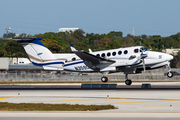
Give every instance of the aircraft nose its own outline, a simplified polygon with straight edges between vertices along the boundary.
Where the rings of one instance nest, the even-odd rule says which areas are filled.
[[[168,57],[168,61],[172,60],[174,57],[173,56],[168,54],[167,59]]]

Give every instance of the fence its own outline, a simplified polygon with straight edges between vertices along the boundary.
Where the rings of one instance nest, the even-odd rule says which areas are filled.
[[[100,73],[90,73],[86,74],[70,73],[66,74],[54,73],[43,73],[45,72],[37,73],[19,72],[15,72],[13,73],[0,73],[0,81],[7,80],[33,81],[100,81],[102,74]],[[169,78],[165,75],[163,74],[167,73],[167,69],[156,69],[158,70],[153,70],[144,72],[141,74],[130,74],[129,73],[128,78],[133,80],[136,81],[161,81],[168,80],[166,81],[173,80],[180,80],[180,74],[179,76],[177,75],[172,78]],[[125,76],[121,71],[120,73],[108,74],[104,76],[107,76],[109,79],[109,81],[123,81],[125,80]],[[172,69],[172,71],[175,71],[180,72],[180,69]]]

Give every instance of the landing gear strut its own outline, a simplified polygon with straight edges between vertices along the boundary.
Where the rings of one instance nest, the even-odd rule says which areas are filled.
[[[129,79],[128,78],[128,74],[126,74],[125,80],[126,78],[125,83],[127,85],[131,85],[132,83],[133,82]]]
[[[167,75],[170,79],[171,78],[173,77],[173,73],[171,71],[170,63],[169,61],[167,65],[168,71]]]

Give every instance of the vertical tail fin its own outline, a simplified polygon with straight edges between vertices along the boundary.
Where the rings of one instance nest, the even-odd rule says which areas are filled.
[[[57,68],[57,65],[54,64],[63,64],[65,63],[61,60],[56,59],[51,51],[40,41],[43,38],[23,38],[19,40],[16,42],[20,42],[23,46],[30,59],[34,65],[37,65],[49,67],[53,67]],[[59,66],[59,67],[63,67],[61,66],[63,65]]]

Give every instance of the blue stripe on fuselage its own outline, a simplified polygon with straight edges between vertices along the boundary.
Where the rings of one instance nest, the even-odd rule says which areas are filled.
[[[64,62],[56,62],[44,63],[37,63],[33,62],[32,61],[33,65],[40,66],[46,65],[59,64],[64,64]]]
[[[78,62],[77,62],[66,64],[63,66],[66,67],[72,65],[83,63],[86,61],[80,61]]]
[[[64,62],[57,62],[43,63],[37,63],[33,62],[32,61],[33,65],[41,66],[46,65],[59,64],[64,64]],[[66,67],[72,65],[83,63],[84,63],[84,61],[80,61],[78,62],[77,62],[66,64],[63,66]]]

